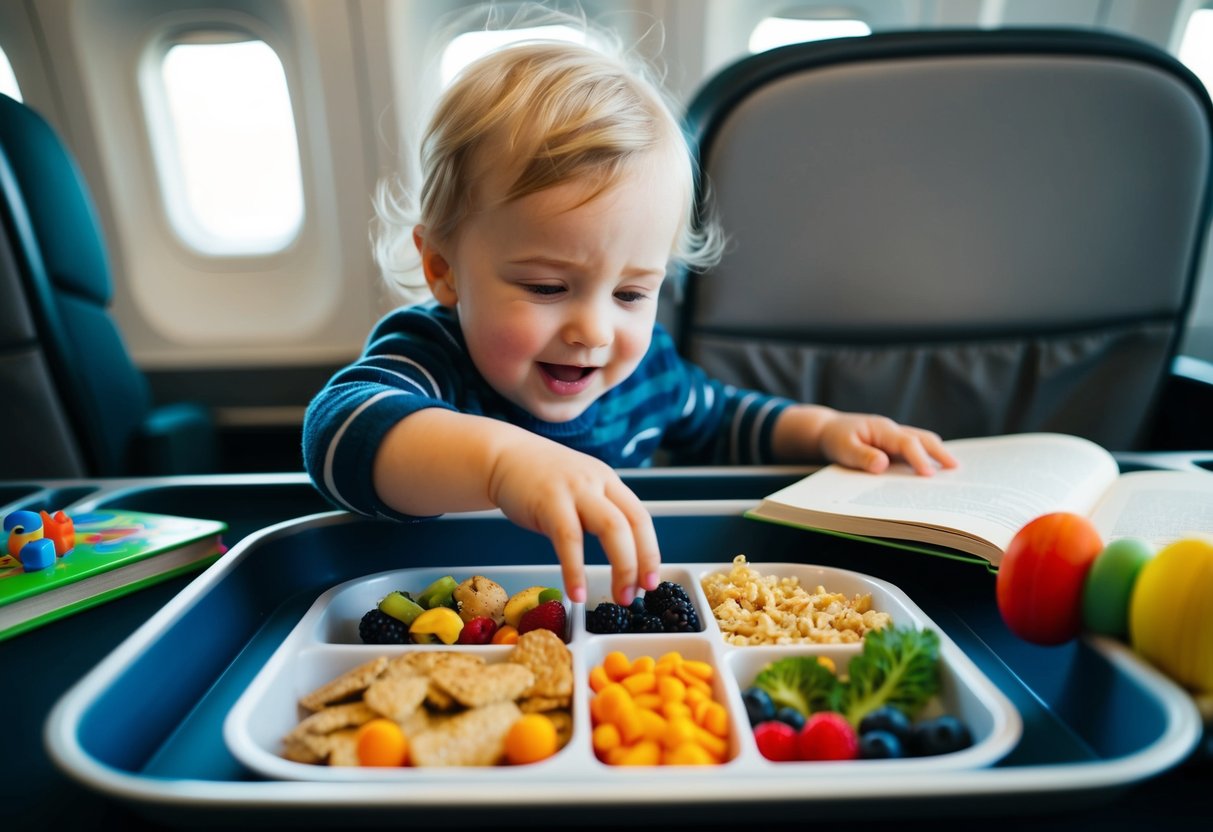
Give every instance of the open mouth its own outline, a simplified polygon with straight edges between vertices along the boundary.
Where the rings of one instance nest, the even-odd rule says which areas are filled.
[[[574,365],[551,364],[539,361],[540,368],[549,376],[557,381],[564,383],[575,383],[585,378],[594,372],[597,368],[593,367],[582,367]]]

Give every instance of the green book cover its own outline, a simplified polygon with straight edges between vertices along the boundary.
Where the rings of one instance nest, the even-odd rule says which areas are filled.
[[[3,532],[4,547],[0,551],[0,641],[148,585],[210,564],[225,551],[221,535],[228,529],[224,522],[118,509],[99,509],[79,512],[65,512],[74,527],[75,545],[67,554],[57,555],[47,567],[28,571],[19,559],[21,548],[35,525],[31,522]],[[30,517],[15,518],[29,520],[40,515],[34,511]],[[47,523],[45,531],[50,532],[52,524]]]

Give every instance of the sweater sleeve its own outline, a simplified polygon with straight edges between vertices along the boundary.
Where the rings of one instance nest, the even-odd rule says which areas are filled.
[[[680,409],[677,419],[672,423],[665,437],[665,444],[679,464],[703,464],[724,465],[769,464],[775,462],[772,446],[773,428],[779,416],[794,401],[753,390],[741,389],[709,377],[702,369],[677,355],[667,334],[660,330],[655,336],[670,341],[669,360],[681,364]]]
[[[374,328],[363,355],[353,364],[339,371],[309,404],[303,424],[303,453],[306,470],[317,488],[333,505],[362,514],[400,519],[418,519],[391,509],[377,497],[373,484],[373,459],[386,433],[401,420],[420,409],[435,407],[455,410],[460,380],[452,359],[462,350],[450,329],[424,310],[404,309],[389,314]]]

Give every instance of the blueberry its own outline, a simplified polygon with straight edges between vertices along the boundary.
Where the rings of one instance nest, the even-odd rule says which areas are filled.
[[[897,735],[889,731],[880,729],[874,729],[861,734],[859,742],[859,756],[863,759],[884,759],[899,758],[904,756],[903,744]]]
[[[790,726],[799,732],[806,722],[806,716],[796,708],[789,706],[784,706],[777,709],[774,716],[775,720],[782,722]]]
[[[645,603],[642,596],[636,596],[631,602],[629,606],[629,610],[633,616],[638,616],[646,614],[646,610]]]
[[[876,709],[865,716],[861,721],[858,729],[861,736],[871,731],[882,731],[892,734],[903,744],[908,742],[913,729],[912,723],[903,711],[893,706],[886,705]]]
[[[741,694],[741,698],[745,705],[746,716],[750,717],[750,725],[754,726],[762,722],[768,722],[775,718],[775,703],[771,701],[771,695],[761,688],[746,688],[745,692]]]
[[[911,750],[917,756],[931,756],[954,752],[969,747],[972,743],[971,735],[967,727],[955,716],[945,715],[916,724],[911,737]]]

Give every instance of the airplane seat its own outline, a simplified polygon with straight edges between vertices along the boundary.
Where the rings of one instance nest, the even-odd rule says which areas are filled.
[[[30,107],[0,94],[0,215],[5,240],[0,252],[0,380],[4,385],[4,407],[0,427],[6,447],[0,454],[0,478],[157,475],[200,473],[215,470],[217,442],[212,417],[204,407],[191,403],[154,404],[146,378],[132,360],[109,309],[113,291],[106,249],[90,194],[74,160],[51,126]]]
[[[689,276],[675,332],[682,353],[724,381],[852,411],[875,412],[955,438],[1032,431],[1057,431],[1085,436],[1113,450],[1213,448],[1213,423],[1191,412],[1213,412],[1213,367],[1176,354],[1188,316],[1210,214],[1213,109],[1200,81],[1166,52],[1123,36],[1075,31],[1034,29],[889,33],[788,46],[744,58],[709,79],[688,107],[687,125],[711,201],[731,242],[718,266]]]

